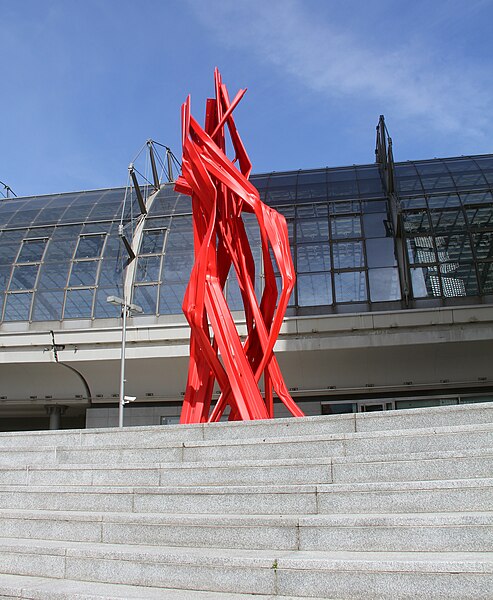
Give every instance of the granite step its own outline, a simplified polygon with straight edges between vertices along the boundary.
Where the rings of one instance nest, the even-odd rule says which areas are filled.
[[[5,600],[252,600],[252,596],[248,594],[225,593],[171,589],[142,586],[135,586],[63,579],[55,579],[47,577],[34,577],[15,575],[0,575],[0,599]],[[299,597],[289,596],[267,595],[254,595],[253,600],[303,600]],[[312,600],[337,600],[339,599],[316,598],[312,597]]]
[[[234,464],[229,461],[174,463],[140,464],[60,465],[0,466],[0,485],[30,485],[143,486],[244,485],[334,483],[393,481],[408,481],[489,477],[493,472],[493,448],[477,448],[479,449],[442,452],[423,452],[389,455],[356,455],[347,457],[264,460],[245,460]]]
[[[217,460],[230,461],[276,459],[293,457],[302,458],[367,455],[412,454],[419,452],[429,452],[454,451],[493,447],[493,424],[483,424],[437,428],[425,428],[409,430],[369,432],[362,433],[321,435],[310,438],[300,437],[277,439],[222,440],[214,442],[184,442],[182,462],[199,462]],[[75,451],[69,450],[60,457],[61,462],[71,462],[77,460]]]
[[[149,426],[61,431],[13,432],[0,432],[0,449],[13,448],[34,448],[67,446],[96,447],[118,446],[135,447],[145,444],[158,446],[176,442],[204,441],[240,439],[276,438],[305,436],[310,437],[330,433],[344,433],[417,429],[428,427],[432,421],[434,427],[450,427],[477,424],[493,423],[493,403],[483,403],[366,413],[306,417],[299,419],[288,418],[247,422],[181,425]]]
[[[459,451],[474,448],[493,448],[493,424],[440,427],[378,432],[327,434],[310,437],[254,438],[227,440],[203,441],[163,444],[158,447],[144,444],[138,447],[60,447],[29,450],[8,448],[0,453],[0,465],[81,464],[171,463],[194,462],[213,462],[218,461],[241,462],[247,460],[307,459],[324,457],[406,453]]]
[[[254,483],[258,485],[276,484],[331,483],[331,458],[318,458],[310,461],[302,459],[287,459],[264,461],[243,461],[232,466],[231,462],[187,463],[140,464],[70,465],[0,467],[0,485],[11,485],[30,486],[68,485],[141,486],[235,485],[248,485]]]
[[[418,589],[421,598],[463,600],[490,600],[493,587],[493,553],[477,552],[368,552],[262,551],[134,546],[65,542],[0,539],[0,571],[6,574],[10,573],[35,577],[50,573],[52,578],[177,589],[230,593],[331,598],[336,597],[345,600],[361,600],[371,598],[399,600],[412,597]]]
[[[211,515],[111,513],[52,511],[0,510],[0,537],[26,539],[79,541],[99,543],[214,548],[338,551],[435,551],[440,552],[461,551],[493,552],[493,512],[351,515],[314,515],[310,516],[288,515]]]
[[[474,512],[489,510],[493,504],[493,478],[488,478],[422,481],[305,485],[225,486],[153,487],[81,486],[0,486],[0,509],[100,511],[118,512],[188,514],[339,514],[423,512],[453,512],[467,509]]]

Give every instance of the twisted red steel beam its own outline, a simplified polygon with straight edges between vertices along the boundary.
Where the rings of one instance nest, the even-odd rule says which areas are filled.
[[[182,107],[182,174],[176,182],[175,190],[192,197],[194,248],[195,260],[183,303],[183,310],[191,328],[189,372],[180,423],[217,422],[229,405],[229,420],[246,420],[274,418],[273,391],[295,417],[304,415],[290,396],[274,354],[274,348],[295,281],[295,274],[290,249],[286,219],[280,214],[260,201],[258,190],[249,182],[251,163],[235,125],[232,113],[246,91],[241,89],[231,103],[226,88],[217,69],[215,73],[215,98],[207,100],[205,129],[191,116],[189,96]],[[259,303],[255,290],[255,263],[241,213],[253,213],[258,221],[264,268],[264,289]],[[247,335],[245,341],[241,340],[224,293],[225,284],[231,269],[235,271],[245,312]],[[226,156],[226,126],[235,154],[233,162]],[[222,393],[211,411],[212,397],[215,381]],[[280,274],[280,291],[277,284],[271,252]],[[264,396],[258,385],[263,374]]]

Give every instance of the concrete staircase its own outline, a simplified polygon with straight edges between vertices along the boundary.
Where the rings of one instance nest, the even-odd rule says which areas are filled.
[[[0,434],[0,599],[100,600],[109,599],[217,600],[384,599],[493,599],[493,403],[402,411],[244,423]]]

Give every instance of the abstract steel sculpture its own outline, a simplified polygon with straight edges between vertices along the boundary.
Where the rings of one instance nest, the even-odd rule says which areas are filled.
[[[251,164],[236,128],[232,114],[246,90],[240,90],[232,102],[216,68],[215,73],[215,98],[207,100],[204,130],[190,114],[190,95],[182,107],[182,139],[183,149],[182,172],[176,183],[176,191],[192,196],[192,202],[195,261],[183,302],[183,311],[191,327],[190,358],[187,385],[180,423],[217,422],[229,405],[230,409],[229,420],[248,420],[274,418],[273,390],[294,416],[304,416],[291,397],[282,376],[273,350],[295,281],[295,273],[290,251],[287,224],[283,216],[261,202],[258,191],[249,181]],[[264,268],[265,286],[259,303],[254,290],[255,265],[242,217],[242,212],[255,214],[259,228]],[[245,311],[247,334],[246,339],[241,340],[223,291],[232,265],[235,271]],[[226,125],[235,154],[233,162],[226,155]],[[213,389],[216,380],[221,390],[221,395],[211,411]],[[281,289],[278,293],[271,252],[278,267]],[[263,374],[264,396],[259,391],[259,382]]]

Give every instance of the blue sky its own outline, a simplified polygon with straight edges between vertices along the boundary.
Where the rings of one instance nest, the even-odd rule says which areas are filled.
[[[212,93],[213,69],[218,65],[232,96],[241,86],[249,89],[236,112],[237,124],[257,172],[373,162],[375,127],[379,114],[385,114],[398,160],[493,152],[493,0],[436,0],[432,2],[393,0],[138,0],[0,0],[1,43],[0,62],[0,180],[7,182],[19,196],[117,186],[126,184],[128,164],[148,137],[168,145],[180,156],[180,106],[188,93],[192,94],[192,112],[202,121],[205,98]]]

